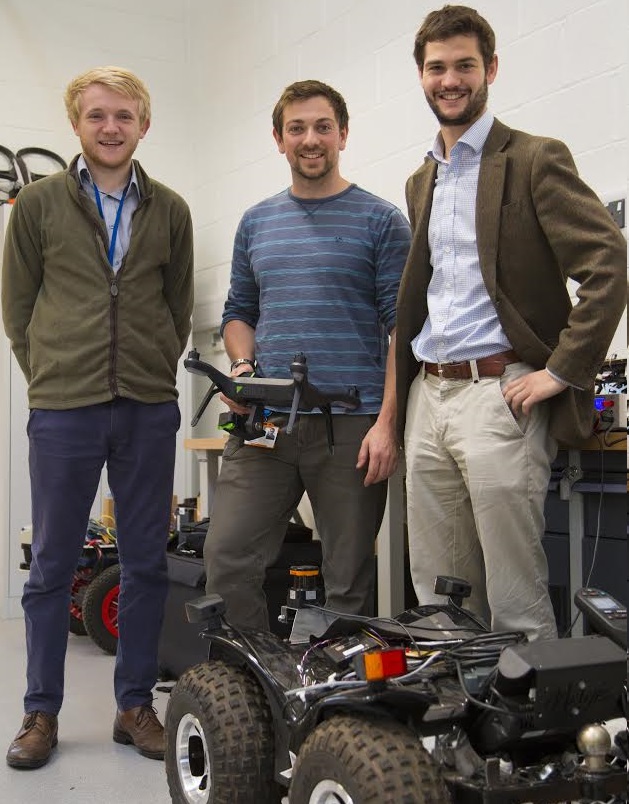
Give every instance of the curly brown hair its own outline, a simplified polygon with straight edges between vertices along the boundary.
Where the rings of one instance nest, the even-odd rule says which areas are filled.
[[[441,9],[433,11],[427,15],[415,37],[413,56],[420,70],[423,70],[425,47],[428,42],[443,41],[451,37],[459,35],[476,36],[478,41],[485,68],[487,70],[495,53],[495,33],[487,21],[473,8],[457,5],[446,5]]]

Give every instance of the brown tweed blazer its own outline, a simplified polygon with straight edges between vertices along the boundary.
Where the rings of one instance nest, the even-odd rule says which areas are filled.
[[[596,194],[580,179],[568,148],[558,140],[534,136],[509,128],[495,119],[482,153],[476,204],[477,245],[483,278],[505,333],[521,358],[537,369],[546,368],[583,391],[571,387],[550,400],[552,435],[563,443],[577,445],[591,434],[593,421],[593,385],[625,306],[627,295],[627,242]],[[437,164],[427,158],[423,166],[409,178],[405,189],[413,240],[398,294],[396,333],[398,436],[403,439],[408,390],[420,367],[411,351],[410,342],[420,331],[427,315],[427,290],[431,275],[428,229]],[[573,307],[566,286],[569,276],[579,284],[577,304]]]

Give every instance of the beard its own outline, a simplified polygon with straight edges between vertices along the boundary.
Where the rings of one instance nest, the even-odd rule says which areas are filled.
[[[456,126],[465,125],[476,121],[481,115],[487,103],[488,97],[488,85],[485,79],[481,88],[469,97],[467,105],[463,111],[456,117],[448,116],[441,112],[437,102],[426,94],[426,99],[429,106],[436,117],[440,125],[445,126]]]
[[[293,171],[306,180],[313,181],[320,180],[329,174],[335,168],[335,162],[326,156],[318,170],[314,171],[310,171],[302,168],[299,159],[295,160],[291,167]]]
[[[138,143],[131,143],[125,142],[123,146],[112,153],[100,148],[97,143],[83,139],[81,141],[83,153],[89,165],[93,165],[105,170],[115,170],[129,164]]]

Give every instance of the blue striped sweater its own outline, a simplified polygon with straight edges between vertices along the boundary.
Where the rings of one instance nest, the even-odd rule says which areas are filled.
[[[329,198],[301,199],[286,190],[246,210],[235,236],[230,288],[223,315],[222,328],[231,320],[241,320],[255,329],[255,352],[258,376],[289,378],[289,365],[298,351],[306,353],[310,381],[322,391],[344,390],[349,386],[357,386],[362,402],[356,413],[378,413],[382,400],[389,332],[394,326],[398,286],[410,245],[410,226],[401,212],[392,204],[354,185]]]

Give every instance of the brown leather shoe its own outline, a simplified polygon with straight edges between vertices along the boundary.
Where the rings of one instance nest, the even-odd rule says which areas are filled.
[[[143,756],[153,759],[163,760],[165,747],[164,729],[158,718],[155,710],[149,703],[123,712],[117,711],[113,729],[113,740],[119,744],[134,744]]]
[[[7,764],[13,768],[30,769],[39,768],[48,762],[52,750],[57,744],[57,733],[58,729],[57,716],[39,711],[35,711],[25,714],[22,727],[9,747],[6,757]]]

